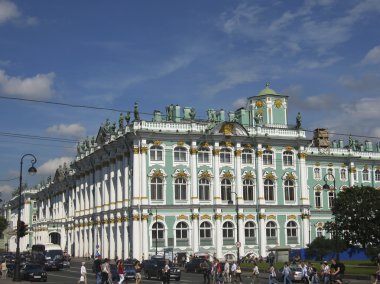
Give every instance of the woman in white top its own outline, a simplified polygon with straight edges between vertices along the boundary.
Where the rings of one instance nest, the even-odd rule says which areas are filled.
[[[259,278],[258,280],[259,274],[259,270],[256,262],[255,261],[253,265],[252,276],[252,284],[260,283],[259,282]]]
[[[1,263],[1,267],[2,277],[1,279],[6,279],[8,270],[6,262],[6,260],[5,260]]]

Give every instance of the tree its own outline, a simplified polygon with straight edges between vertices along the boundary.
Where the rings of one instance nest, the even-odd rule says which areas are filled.
[[[333,204],[332,213],[334,216],[334,221],[325,223],[325,229],[334,235],[336,234],[348,244],[353,245],[359,245],[365,249],[368,245],[375,246],[380,246],[380,191],[368,186],[356,187],[351,187],[339,192]]]
[[[2,234],[4,230],[8,227],[8,223],[6,219],[2,216],[0,216],[0,235]]]
[[[337,249],[339,253],[340,252],[348,248],[347,247],[347,246],[344,241],[343,241],[339,239],[327,239],[323,236],[314,239],[311,243],[307,245],[308,247],[307,252],[308,258],[314,258],[317,260],[322,260],[324,256],[328,255],[329,254],[335,254]]]

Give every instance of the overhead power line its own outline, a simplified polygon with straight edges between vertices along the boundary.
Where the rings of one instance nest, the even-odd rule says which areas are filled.
[[[0,132],[0,136],[10,137],[17,138],[31,139],[40,140],[51,141],[55,142],[72,143],[77,143],[78,141],[79,140],[61,138],[51,137],[42,136],[34,135],[21,134],[17,133],[4,132]]]

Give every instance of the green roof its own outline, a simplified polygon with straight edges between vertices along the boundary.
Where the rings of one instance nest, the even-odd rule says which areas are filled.
[[[274,89],[269,88],[270,84],[268,83],[267,83],[265,88],[261,91],[260,92],[258,95],[258,96],[273,95],[280,95],[273,90]]]

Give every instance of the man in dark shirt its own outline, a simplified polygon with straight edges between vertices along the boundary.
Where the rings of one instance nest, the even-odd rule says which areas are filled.
[[[336,281],[336,283],[342,284],[343,283],[344,269],[345,271],[344,266],[343,264],[338,262],[334,259],[330,260],[332,261],[331,269],[333,269],[333,272],[331,272],[332,279]]]
[[[102,264],[101,255],[98,255],[96,260],[94,260],[93,267],[93,271],[96,275],[96,284],[101,284],[103,280],[102,279],[102,273],[101,266]]]
[[[209,264],[207,260],[204,260],[200,265],[200,267],[203,273],[204,284],[210,284],[210,271],[211,269]]]

